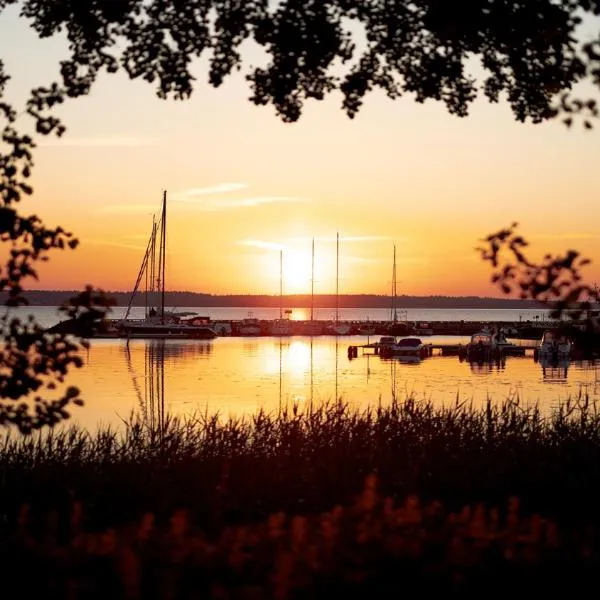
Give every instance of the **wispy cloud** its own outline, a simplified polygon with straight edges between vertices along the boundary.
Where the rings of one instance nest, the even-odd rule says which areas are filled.
[[[109,246],[121,248],[131,250],[140,253],[144,254],[148,246],[144,245],[137,245],[119,241],[96,239],[83,239],[82,242],[83,245],[94,245]],[[177,252],[167,248],[167,255],[172,255],[177,254]]]
[[[340,242],[349,243],[356,243],[378,241],[385,241],[393,239],[388,236],[376,236],[372,235],[370,236],[340,236]],[[315,237],[315,242],[336,242],[336,236],[323,236],[321,237]],[[296,237],[291,239],[292,241],[301,242],[310,242],[314,238],[308,237]],[[392,238],[396,240],[405,240],[409,238]]]
[[[544,233],[532,234],[526,237],[533,239],[575,240],[596,239],[600,237],[600,234],[587,232],[563,232],[559,233]]]
[[[307,200],[298,197],[278,196],[259,196],[255,197],[249,197],[234,199],[210,198],[199,198],[192,203],[196,209],[204,211],[212,211],[229,210],[239,208],[249,208],[268,204],[283,203],[302,202]],[[192,205],[191,201],[187,199],[186,204]]]
[[[158,206],[154,205],[131,204],[117,204],[113,205],[108,205],[100,207],[94,211],[97,214],[114,215],[137,214],[151,214],[155,212]]]
[[[145,246],[130,244],[122,242],[107,240],[103,240],[85,239],[81,241],[83,245],[99,245],[110,246],[133,250],[140,252],[145,252]]]
[[[248,187],[248,183],[226,182],[210,186],[189,189],[174,195],[175,199],[182,201],[186,199],[189,200],[201,196],[226,193],[237,191]]]
[[[154,145],[160,144],[160,139],[152,137],[134,136],[110,136],[110,137],[64,138],[57,138],[45,140],[39,143],[39,147],[134,147]]]
[[[247,246],[252,247],[269,250],[276,250],[278,251],[284,249],[284,245],[273,242],[269,242],[265,241],[248,239],[249,240],[241,240],[236,243]]]

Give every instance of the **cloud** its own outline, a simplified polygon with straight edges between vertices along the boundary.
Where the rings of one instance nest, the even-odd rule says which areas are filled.
[[[248,239],[250,240],[241,240],[237,242],[239,244],[252,247],[269,250],[275,250],[279,251],[284,249],[284,245],[272,242],[257,240]]]
[[[184,199],[194,198],[198,196],[212,195],[215,194],[227,193],[247,188],[249,184],[243,183],[227,182],[229,183],[221,183],[211,186],[199,188],[192,188],[174,195],[174,197],[180,201],[184,201]]]
[[[115,204],[113,205],[107,205],[99,208],[94,211],[97,214],[115,215],[136,214],[153,214],[156,210],[156,205],[130,204]]]
[[[529,236],[525,236],[534,239],[545,239],[552,240],[550,239],[561,240],[575,240],[596,239],[600,237],[600,234],[585,232],[563,232],[561,233],[546,233],[532,234]]]
[[[112,136],[112,137],[62,138],[49,139],[39,143],[39,147],[135,147],[155,145],[161,142],[158,138],[138,136]]]
[[[135,251],[143,256],[147,249],[147,245],[136,245],[118,241],[95,239],[82,239],[82,245],[96,245],[109,246],[121,248]],[[170,250],[167,246],[167,255],[170,256],[177,254],[177,251]]]
[[[257,197],[248,197],[236,199],[208,198],[201,198],[193,203],[195,208],[204,211],[215,211],[254,207],[267,204],[301,202],[306,200],[301,198],[284,196],[259,196]],[[185,203],[193,204],[189,200]]]
[[[81,241],[84,246],[88,244],[93,245],[102,245],[118,247],[137,251],[138,252],[145,252],[146,248],[145,246],[142,246],[131,244],[116,241],[104,240],[95,240],[85,239]]]
[[[385,241],[393,239],[388,236],[340,236],[340,242],[349,243],[356,243],[376,241]],[[323,237],[315,237],[315,242],[336,242],[336,236],[325,236]],[[313,238],[307,237],[297,237],[292,239],[293,241],[302,242],[311,242]],[[393,238],[396,240],[401,240],[403,241],[409,238]]]

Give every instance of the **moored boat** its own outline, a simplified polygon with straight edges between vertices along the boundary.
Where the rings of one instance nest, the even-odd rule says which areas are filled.
[[[167,194],[165,190],[163,197],[161,215],[158,223],[154,222],[150,238],[124,318],[112,322],[111,326],[119,337],[149,339],[212,339],[218,336],[210,326],[208,317],[198,317],[195,313],[187,312],[176,313],[165,309],[166,244]],[[146,306],[146,316],[142,319],[128,319],[134,298],[145,274],[146,281],[146,299],[151,295],[160,294],[160,308]],[[160,235],[159,246],[157,250],[157,235]]]
[[[399,356],[410,356],[423,358],[429,355],[430,346],[423,344],[420,338],[412,337],[406,337],[408,338],[403,338],[392,344],[382,347],[380,354],[384,357]]]
[[[545,330],[537,353],[540,358],[553,358],[562,359],[570,357],[572,345],[569,339],[563,335],[558,335],[554,332]]]

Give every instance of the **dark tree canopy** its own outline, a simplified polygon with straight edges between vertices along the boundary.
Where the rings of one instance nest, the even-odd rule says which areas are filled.
[[[18,4],[21,15],[42,38],[64,33],[68,38],[70,57],[60,64],[61,80],[33,90],[24,111],[33,119],[38,135],[63,134],[64,127],[51,111],[56,104],[89,93],[98,73],[124,71],[131,77],[151,82],[160,98],[188,99],[196,83],[191,72],[192,61],[205,53],[209,55],[208,82],[217,88],[234,71],[243,69],[249,82],[251,102],[273,106],[278,116],[289,123],[300,118],[306,100],[320,100],[335,90],[341,91],[343,109],[352,119],[370,91],[380,88],[392,99],[407,95],[420,102],[430,99],[444,103],[450,113],[464,117],[479,92],[493,103],[505,99],[517,120],[537,123],[561,115],[569,126],[575,113],[583,116],[587,128],[597,113],[595,100],[570,99],[569,93],[578,82],[588,81],[600,88],[600,38],[579,41],[576,36],[582,17],[600,16],[600,0],[237,0],[0,0],[0,15],[7,6]],[[34,139],[17,131],[17,110],[2,100],[9,77],[0,58],[0,113],[2,142],[0,150],[0,239],[10,251],[0,271],[0,289],[9,291],[9,304],[24,304],[23,288],[28,278],[37,277],[35,265],[55,249],[74,249],[78,242],[60,227],[48,228],[38,217],[19,215],[15,205],[33,191],[28,183],[33,165]],[[32,325],[6,319],[3,326],[4,345],[0,376],[0,423],[15,422],[25,431],[64,418],[66,405],[78,395],[72,390],[51,416],[45,418],[54,401],[40,399],[33,413],[22,403],[16,411],[2,399],[17,401],[41,386],[40,376],[63,378],[68,368],[79,363],[72,357],[81,346],[59,333],[53,337]],[[106,297],[90,288],[74,301],[77,317],[89,329],[105,315]],[[242,45],[249,40],[259,45],[268,57],[264,66],[244,65]],[[474,56],[480,61],[484,75],[478,82],[467,70]],[[68,348],[49,363],[42,355],[52,353],[49,343]],[[2,381],[16,377],[19,385],[5,385]]]
[[[69,41],[71,57],[61,64],[62,86],[39,92],[39,100],[87,94],[98,72],[124,69],[131,78],[142,78],[154,84],[160,97],[187,98],[192,92],[191,61],[205,53],[210,54],[209,82],[218,87],[230,73],[243,67],[241,44],[250,39],[264,49],[270,59],[265,67],[245,66],[255,104],[273,104],[278,114],[288,122],[299,118],[305,99],[319,99],[336,88],[342,90],[346,113],[354,117],[368,91],[381,87],[392,98],[411,93],[417,101],[432,99],[444,102],[450,112],[464,117],[480,86],[488,100],[496,102],[504,93],[517,119],[538,122],[554,115],[556,96],[587,76],[599,84],[599,38],[582,47],[574,35],[583,15],[600,15],[600,3],[596,0],[346,0],[88,0],[23,0],[21,13],[42,38],[64,31]],[[478,83],[466,72],[466,61],[477,55],[487,75]],[[332,68],[341,62],[350,64],[347,74],[336,78]],[[361,40],[347,28],[351,21],[360,24]],[[0,9],[18,0],[0,0]]]

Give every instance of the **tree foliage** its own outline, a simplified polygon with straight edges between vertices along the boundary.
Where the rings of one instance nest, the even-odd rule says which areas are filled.
[[[582,17],[600,15],[599,0],[337,0],[4,0],[0,0],[0,15],[7,6],[19,4],[21,15],[42,39],[62,33],[68,38],[69,57],[60,63],[60,80],[32,90],[23,112],[33,120],[37,135],[62,135],[65,127],[51,112],[57,104],[89,93],[99,74],[123,71],[132,79],[142,79],[154,85],[159,98],[188,99],[195,84],[191,69],[194,59],[209,54],[208,82],[217,88],[232,73],[243,68],[243,44],[254,41],[265,53],[266,64],[245,68],[252,103],[272,106],[279,117],[289,123],[300,118],[306,100],[320,100],[336,90],[342,94],[342,109],[353,119],[368,93],[378,88],[394,99],[410,94],[417,102],[442,101],[450,113],[463,117],[480,91],[492,103],[505,98],[517,120],[538,123],[561,115],[568,126],[580,114],[587,128],[598,112],[595,100],[572,99],[569,93],[577,83],[586,80],[600,88],[600,38],[578,41],[576,33]],[[33,191],[28,182],[33,166],[34,138],[17,130],[17,110],[3,100],[9,78],[0,59],[0,237],[9,255],[0,272],[0,291],[8,291],[10,305],[24,304],[23,288],[29,278],[37,278],[36,263],[57,249],[74,249],[78,241],[60,227],[47,227],[39,217],[21,215],[14,206]],[[51,353],[46,335],[34,326],[5,319],[2,324],[5,341],[2,369],[8,378],[21,368],[59,374],[77,363],[64,335],[51,342],[69,347],[53,361],[37,363],[15,358],[16,349],[29,352]],[[18,413],[2,404],[6,421],[26,423],[25,429],[53,419],[24,421],[26,415],[39,414],[20,408]],[[18,400],[26,395],[27,385],[0,387],[0,399]],[[87,327],[97,323],[98,306],[78,307]],[[479,81],[469,70],[473,57],[479,60],[484,74]],[[35,392],[35,377],[22,380]],[[92,301],[92,290],[78,300]],[[101,294],[93,302],[106,300]]]
[[[584,328],[566,326],[567,333],[577,339],[579,345],[584,352],[597,352],[600,339],[600,321],[595,317],[590,317],[589,311],[600,302],[600,291],[596,285],[588,285],[583,278],[582,269],[592,262],[575,250],[568,250],[562,255],[546,254],[539,263],[527,256],[528,243],[517,231],[517,224],[513,223],[510,227],[498,231],[486,237],[483,246],[478,249],[483,260],[489,262],[493,268],[492,282],[498,285],[505,294],[518,294],[521,299],[534,300],[550,308],[552,318],[560,319],[567,316],[566,323],[578,321],[585,316],[583,323]]]

